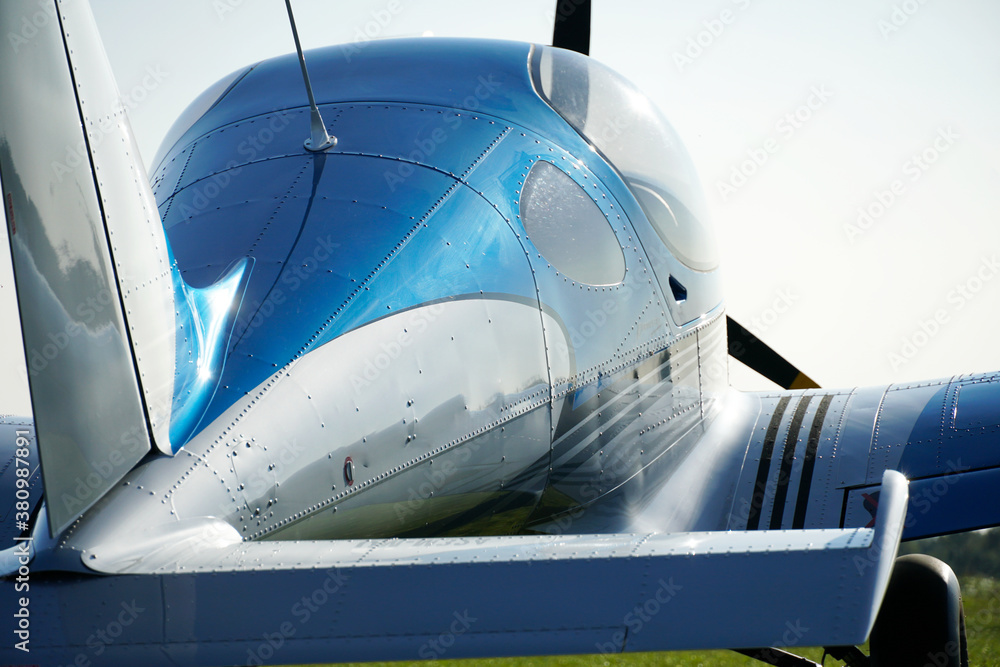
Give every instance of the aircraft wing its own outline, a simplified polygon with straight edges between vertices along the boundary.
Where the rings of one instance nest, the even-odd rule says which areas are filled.
[[[72,575],[31,583],[31,660],[60,665],[79,656],[107,665],[194,665],[283,663],[692,649],[725,646],[852,645],[866,640],[890,574],[904,520],[908,485],[901,475],[890,471],[884,478],[877,522],[870,528],[822,530],[496,537],[241,543],[233,528],[208,522],[172,536],[150,550],[121,546],[78,554],[85,564],[110,576]],[[6,662],[20,655],[6,646],[0,654]],[[87,609],[87,614],[60,613],[66,609]]]
[[[191,289],[177,276],[132,145],[131,135],[108,81],[79,71],[109,73],[84,3],[51,1],[50,28],[0,57],[0,87],[4,89],[0,157],[19,295],[29,366],[35,349],[48,363],[30,378],[46,504],[35,521],[51,525],[0,554],[4,599],[19,602],[1,625],[13,641],[0,648],[0,663],[198,665],[303,662],[784,645],[849,645],[865,641],[886,589],[907,513],[908,484],[888,467],[947,481],[952,451],[973,492],[990,479],[988,410],[994,392],[992,378],[964,378],[940,384],[848,392],[788,392],[729,397],[725,413],[685,459],[667,449],[672,474],[614,519],[633,522],[633,530],[587,528],[613,506],[609,497],[571,521],[572,534],[427,539],[245,542],[231,525],[210,517],[183,520],[97,535],[76,521],[84,512],[100,512],[105,496],[148,452],[167,457],[201,417],[200,407],[216,386],[198,383],[219,361],[248,265],[236,265],[210,292]],[[950,512],[928,512],[927,526],[994,521],[988,510],[955,520],[956,494]],[[1,5],[0,25],[17,26],[39,6],[24,0]],[[80,145],[80,163],[65,172],[52,166]],[[93,299],[104,300],[99,324],[89,322],[86,307]]]
[[[881,482],[884,469],[898,470],[910,480],[910,499],[903,539],[915,539],[1000,525],[1000,506],[988,501],[1000,480],[1000,374],[989,373],[916,383],[833,392],[813,391],[758,395],[759,414],[748,442],[747,457],[737,486],[729,528],[750,530],[864,526],[872,523],[882,496]]]
[[[617,529],[761,531],[872,527],[883,496],[882,480],[885,470],[898,470],[909,480],[910,494],[903,537],[904,541],[1000,525],[1000,505],[983,500],[994,497],[1000,476],[1000,373],[985,373],[914,383],[836,390],[818,389],[735,394],[727,398],[724,416],[648,502]],[[583,516],[576,523],[603,530],[608,524],[598,518]]]

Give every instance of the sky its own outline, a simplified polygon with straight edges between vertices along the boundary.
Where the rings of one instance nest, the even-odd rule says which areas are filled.
[[[996,345],[1000,299],[1000,40],[1000,4],[987,0],[844,0],[834,3],[797,0],[721,0],[694,2],[595,0],[591,55],[628,77],[658,104],[685,142],[699,173],[722,254],[727,311],[826,388],[902,382],[1000,369],[1000,346]],[[173,121],[204,88],[243,65],[294,50],[281,0],[91,0],[95,16],[147,166]],[[555,1],[353,0],[349,2],[294,0],[300,36],[306,49],[364,39],[423,35],[485,37],[549,43]],[[0,252],[0,412],[27,414],[29,405],[8,254]],[[772,385],[732,364],[733,384],[743,389],[766,389]]]

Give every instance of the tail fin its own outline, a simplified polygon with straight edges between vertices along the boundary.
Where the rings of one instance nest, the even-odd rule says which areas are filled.
[[[181,283],[173,264],[161,222],[88,4],[75,1],[4,0],[0,5],[0,33],[8,37],[0,55],[0,170],[50,529],[60,533],[114,485],[150,450],[171,451],[169,436],[176,363],[175,289]]]

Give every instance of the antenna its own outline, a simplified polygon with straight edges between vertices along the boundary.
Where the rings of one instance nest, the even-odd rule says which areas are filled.
[[[290,0],[285,0],[286,7],[309,101],[311,112],[311,137],[304,142],[304,147],[310,152],[321,152],[336,146],[337,138],[328,134],[314,96],[295,22],[291,6]]]

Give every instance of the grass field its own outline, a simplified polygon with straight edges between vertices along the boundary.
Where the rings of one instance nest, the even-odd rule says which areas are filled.
[[[699,651],[688,652],[540,657],[504,659],[382,663],[354,663],[356,667],[473,667],[608,667],[740,667],[758,666],[762,663],[728,651]],[[967,621],[967,632],[971,665],[1000,665],[1000,580],[986,577],[963,578],[961,582]],[[793,651],[818,663],[823,653],[822,649],[804,649]],[[842,664],[829,658],[826,662],[826,666]]]

